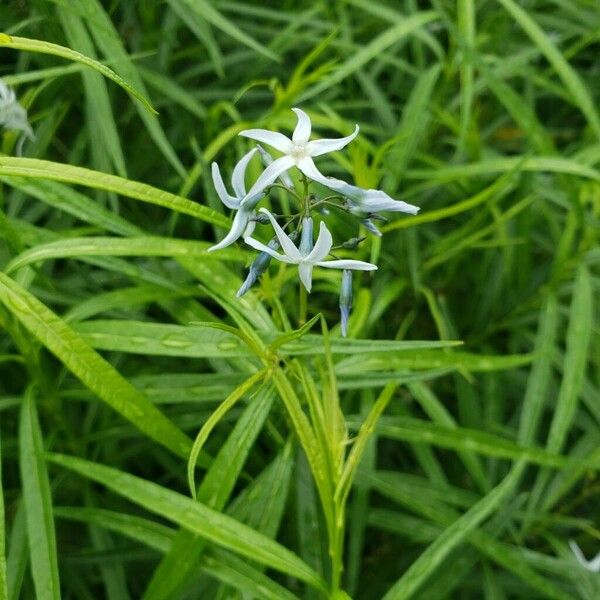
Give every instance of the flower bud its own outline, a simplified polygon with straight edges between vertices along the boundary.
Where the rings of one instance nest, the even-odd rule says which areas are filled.
[[[304,256],[308,255],[311,251],[313,247],[313,222],[312,218],[308,217],[303,219],[300,243],[299,247],[300,253]]]
[[[346,249],[353,250],[357,249],[359,244],[367,238],[363,237],[353,237],[346,241],[341,244],[341,247]]]
[[[344,270],[342,274],[342,280],[339,304],[341,316],[341,326],[342,336],[346,338],[347,332],[347,326],[350,313],[352,306],[352,302],[353,298],[352,293],[352,270]]]
[[[381,237],[382,235],[381,231],[376,227],[370,218],[366,218],[368,219],[362,219],[361,222],[364,227],[371,233],[378,237]]]
[[[250,266],[248,274],[245,280],[236,295],[239,298],[243,296],[254,284],[265,271],[269,265],[272,257],[266,252],[260,252],[257,257]],[[276,251],[279,247],[279,244],[276,238],[273,238],[268,244],[269,248]]]

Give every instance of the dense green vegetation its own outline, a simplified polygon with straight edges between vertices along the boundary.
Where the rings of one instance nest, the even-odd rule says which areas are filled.
[[[4,128],[0,156],[0,393],[1,440],[0,598],[289,599],[594,599],[600,597],[600,574],[584,567],[567,544],[573,539],[589,559],[600,551],[600,324],[596,300],[600,286],[600,9],[597,0],[342,0],[265,2],[214,0],[9,0],[0,6],[0,75],[27,108],[35,141]],[[341,137],[359,123],[362,134],[343,151],[323,156],[318,166],[329,174],[421,207],[418,216],[391,213],[380,238],[370,235],[351,256],[378,264],[378,272],[357,274],[348,337],[340,336],[338,299],[341,272],[316,269],[311,296],[299,294],[296,268],[276,263],[242,299],[235,298],[254,254],[242,242],[211,254],[206,250],[225,235],[231,220],[213,188],[209,165],[216,159],[227,182],[234,165],[253,143],[236,134],[253,126],[291,134],[297,105],[309,113],[317,137]],[[339,241],[358,235],[356,219],[333,210],[326,221]],[[286,203],[282,189],[270,195],[274,211]],[[262,171],[257,159],[249,167],[249,182]]]

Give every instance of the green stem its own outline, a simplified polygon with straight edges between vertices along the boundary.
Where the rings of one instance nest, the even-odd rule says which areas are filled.
[[[306,290],[301,283],[299,286],[299,316],[298,323],[300,327],[306,323],[307,317],[307,294]]]

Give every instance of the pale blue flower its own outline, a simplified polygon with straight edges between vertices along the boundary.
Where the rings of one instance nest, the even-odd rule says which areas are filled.
[[[330,177],[324,177],[316,181],[334,191],[350,201],[350,211],[360,216],[367,214],[372,214],[382,212],[403,212],[411,214],[417,214],[420,208],[402,201],[393,199],[386,193],[380,190],[370,189],[364,189],[347,183],[341,180]]]
[[[376,265],[358,260],[323,260],[329,255],[333,242],[333,238],[323,220],[320,224],[319,234],[316,243],[312,247],[312,218],[304,219],[304,228],[299,248],[297,247],[287,234],[282,229],[272,214],[264,208],[260,208],[260,212],[267,215],[274,229],[283,253],[277,252],[268,246],[251,237],[245,237],[244,241],[256,250],[267,253],[274,258],[285,263],[298,265],[300,280],[309,293],[312,287],[312,273],[315,266],[321,267],[370,271],[378,269]]]
[[[294,166],[310,179],[317,181],[326,177],[319,172],[312,158],[342,149],[355,138],[359,130],[358,124],[355,126],[355,130],[351,135],[336,139],[322,139],[309,141],[312,127],[309,116],[299,108],[293,108],[298,120],[291,139],[281,133],[263,129],[251,129],[242,131],[239,135],[262,142],[285,154],[272,162],[257,180],[248,193],[248,199],[244,199],[244,204],[256,194],[262,191],[284,173]]]
[[[220,199],[226,207],[237,211],[233,220],[232,226],[225,238],[215,245],[208,249],[209,252],[229,246],[242,236],[250,236],[256,223],[251,219],[256,215],[255,210],[256,204],[265,195],[262,191],[251,196],[246,194],[245,175],[248,164],[258,149],[254,148],[244,155],[236,165],[232,175],[232,185],[235,195],[230,195],[224,183],[217,162],[212,162],[212,178],[217,193]],[[243,198],[247,201],[242,205]]]

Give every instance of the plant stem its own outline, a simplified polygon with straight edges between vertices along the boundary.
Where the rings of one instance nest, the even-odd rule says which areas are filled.
[[[306,323],[307,317],[307,294],[306,290],[301,283],[299,286],[299,316],[298,323],[300,327]]]

